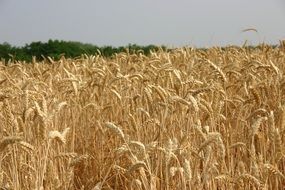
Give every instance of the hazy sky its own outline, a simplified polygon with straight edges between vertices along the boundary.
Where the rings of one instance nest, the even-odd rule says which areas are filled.
[[[164,0],[64,0],[0,0],[0,43],[7,42],[13,45],[24,45],[33,41],[46,41],[50,39],[77,41],[100,45],[109,45],[118,46],[133,43],[144,45],[152,44],[174,46],[188,45],[195,46],[206,46],[235,44],[240,45],[247,39],[252,45],[261,42],[276,43],[280,40],[285,38],[285,0],[279,0]],[[257,28],[259,34],[252,32],[242,33],[243,28]]]

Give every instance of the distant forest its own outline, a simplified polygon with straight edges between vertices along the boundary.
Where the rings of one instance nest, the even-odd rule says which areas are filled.
[[[118,53],[124,52],[135,53],[141,53],[147,56],[152,51],[156,51],[160,49],[169,51],[172,50],[163,46],[156,46],[154,45],[142,46],[134,44],[130,44],[127,46],[115,47],[111,46],[107,46],[99,47],[95,45],[78,42],[57,40],[50,40],[47,42],[33,42],[22,47],[13,46],[7,43],[0,44],[0,60],[7,62],[8,60],[15,61],[22,61],[31,62],[34,56],[38,62],[48,57],[50,57],[55,60],[59,59],[63,56],[66,58],[74,58],[79,57],[84,54],[89,55],[96,55],[100,54],[105,57],[110,57]],[[244,45],[244,47],[249,50],[258,49],[263,49],[270,46],[274,48],[276,47],[280,47],[285,49],[285,41],[280,41],[280,45],[271,45],[261,44],[257,46],[250,46]],[[207,51],[207,48],[199,48],[199,50]],[[224,50],[229,47],[220,47]],[[239,48],[241,47],[235,46],[231,46],[234,47]]]
[[[0,44],[0,57],[2,60],[5,59],[5,61],[12,60],[24,61],[31,62],[33,55],[38,60],[42,60],[46,57],[50,57],[56,60],[60,59],[61,56],[65,56],[67,58],[73,58],[81,56],[83,54],[91,55],[95,55],[100,54],[106,57],[110,57],[116,53],[124,52],[137,53],[142,53],[146,55],[152,51],[156,51],[161,48],[166,50],[166,47],[159,47],[154,45],[142,46],[131,44],[127,46],[116,47],[108,46],[99,47],[95,45],[69,41],[50,40],[47,42],[33,42],[22,47],[13,46],[7,43]]]

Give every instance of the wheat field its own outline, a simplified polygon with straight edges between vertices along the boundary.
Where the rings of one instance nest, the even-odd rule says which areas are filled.
[[[84,56],[74,59],[67,59],[63,57],[57,61],[50,58],[40,62],[34,59],[32,63],[12,62],[0,64],[0,189],[58,190],[63,189],[84,189],[97,190],[110,189],[149,190],[164,189],[169,190],[220,189],[283,189],[285,185],[285,52],[284,46],[274,47],[263,44],[259,48],[251,49],[243,47],[212,48],[205,50],[186,48],[154,52],[147,56],[140,54],[120,53],[111,58],[100,56]]]

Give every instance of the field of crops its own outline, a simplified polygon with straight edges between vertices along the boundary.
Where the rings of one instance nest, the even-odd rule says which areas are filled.
[[[75,59],[62,59],[55,61],[49,58],[42,62],[34,61],[30,64],[18,63],[0,63],[0,189],[6,189],[57,190],[64,189],[90,189],[94,190],[107,189],[153,190],[160,189],[172,190],[197,189],[282,189],[285,185],[285,47],[274,48],[264,45],[259,48],[253,49],[234,47],[200,50],[193,48],[176,49],[168,52],[163,51],[153,52],[149,55],[120,53],[112,58],[105,58],[101,56],[85,56]]]

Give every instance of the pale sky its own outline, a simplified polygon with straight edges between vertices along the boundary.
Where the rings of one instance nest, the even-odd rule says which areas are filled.
[[[202,47],[230,45],[241,45],[246,39],[251,44],[256,44],[264,42],[276,44],[282,39],[285,39],[285,0],[279,0],[164,0],[63,0],[0,0],[0,43],[7,42],[13,45],[21,46],[34,41],[41,41],[45,42],[49,39],[55,39],[71,41],[78,41],[101,46],[106,45],[118,46],[132,44],[146,45],[153,44],[157,45],[178,46],[186,45],[193,46]],[[241,31],[247,28],[254,28],[258,30],[258,34],[252,31],[243,33]]]

